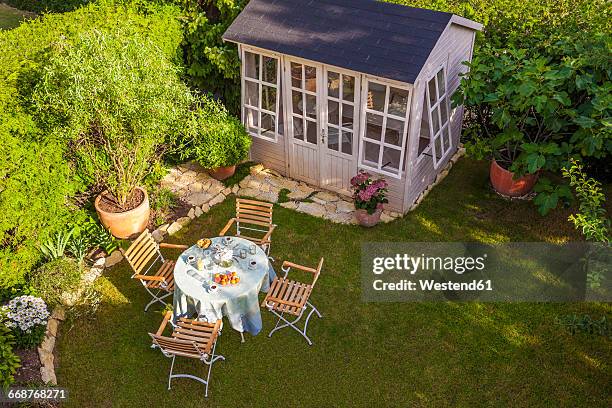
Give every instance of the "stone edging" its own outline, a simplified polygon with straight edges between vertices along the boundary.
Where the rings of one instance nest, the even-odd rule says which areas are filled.
[[[102,273],[105,268],[112,266],[117,263],[123,258],[118,250],[106,258],[98,258],[91,267],[83,273],[79,287],[76,291],[70,293],[66,292],[62,294],[61,299],[62,305],[57,306],[52,312],[48,320],[44,339],[37,349],[39,358],[41,365],[40,372],[42,381],[46,384],[53,385],[57,385],[57,380],[55,372],[54,355],[53,353],[57,337],[59,323],[65,320],[66,307],[70,307],[76,304],[83,294],[84,290],[94,282]]]

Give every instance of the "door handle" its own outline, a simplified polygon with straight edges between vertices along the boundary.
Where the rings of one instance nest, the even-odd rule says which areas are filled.
[[[321,143],[324,144],[325,144],[325,138],[326,134],[324,129],[322,129],[321,132]]]

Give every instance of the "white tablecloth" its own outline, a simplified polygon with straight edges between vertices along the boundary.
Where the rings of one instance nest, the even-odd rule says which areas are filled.
[[[255,256],[249,253],[251,242],[242,238],[232,237],[232,242],[226,245],[233,249],[234,255],[233,263],[230,267],[224,268],[215,263],[212,270],[197,270],[196,262],[188,263],[188,257],[192,254],[195,258],[204,257],[204,250],[194,245],[181,254],[175,265],[174,274],[175,289],[174,294],[174,318],[181,316],[192,317],[195,313],[211,323],[225,316],[229,319],[230,325],[239,332],[248,332],[254,335],[258,334],[262,327],[258,295],[259,291],[268,292],[270,283],[276,275],[265,252],[257,245]],[[209,287],[213,282],[214,274],[235,271],[240,278],[240,282],[232,286],[224,286],[218,285],[217,291],[210,291]],[[225,245],[224,237],[217,237],[212,239],[212,243],[209,250],[215,245]],[[240,259],[239,254],[240,249],[246,249],[246,259]],[[253,260],[257,262],[255,268],[249,268],[249,263]]]

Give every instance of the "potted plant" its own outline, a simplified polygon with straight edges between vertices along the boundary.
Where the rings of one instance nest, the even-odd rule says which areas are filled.
[[[514,197],[526,195],[532,191],[542,171],[559,172],[567,153],[577,147],[583,152],[589,149],[572,144],[588,135],[586,131],[579,132],[570,118],[579,116],[572,106],[573,102],[568,92],[575,87],[576,79],[572,78],[574,68],[557,66],[548,59],[538,54],[528,55],[526,50],[510,48],[500,50],[485,46],[469,65],[470,69],[461,82],[460,91],[453,96],[455,105],[464,104],[469,112],[465,133],[467,152],[476,159],[490,159],[490,180],[494,189],[503,195]]]
[[[371,174],[362,170],[350,180],[353,191],[354,204],[356,209],[354,214],[360,225],[367,227],[372,227],[378,223],[383,210],[383,204],[388,202],[386,196],[388,183],[382,178],[374,180]]]
[[[192,111],[184,129],[184,135],[179,144],[178,149],[182,160],[194,160],[206,169],[208,169],[211,176],[218,180],[223,180],[233,175],[237,165],[248,157],[251,140],[243,125],[236,117],[232,116],[222,104],[210,96],[203,96],[198,102],[196,106]]]
[[[123,239],[142,232],[147,226],[149,218],[149,199],[146,191],[142,186],[143,180],[163,152],[167,137],[182,126],[194,98],[178,76],[178,70],[159,48],[137,36],[120,32],[108,34],[96,31],[81,37],[72,44],[59,42],[34,92],[34,102],[40,113],[48,119],[58,137],[69,137],[70,152],[80,177],[86,185],[99,192],[94,204],[101,222],[115,236]]]

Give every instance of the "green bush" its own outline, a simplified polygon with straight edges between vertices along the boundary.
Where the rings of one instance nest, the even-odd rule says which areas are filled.
[[[180,3],[184,6],[183,13],[184,33],[183,48],[187,75],[190,82],[204,92],[210,92],[222,98],[225,104],[232,113],[238,114],[240,110],[240,65],[236,44],[223,42],[221,36],[246,4],[247,0],[189,0]]]
[[[39,296],[48,304],[52,307],[61,303],[61,295],[65,292],[71,292],[78,288],[81,278],[82,270],[80,265],[74,260],[70,258],[62,257],[44,264],[33,272],[31,278],[31,285]]]
[[[251,139],[241,122],[229,113],[221,103],[209,97],[202,97],[196,109],[191,112],[182,136],[176,148],[184,160],[195,160],[206,169],[235,165],[247,158],[251,143]]]
[[[161,6],[131,3],[119,6],[109,2],[102,1],[64,14],[51,14],[24,23],[12,30],[0,30],[0,122],[0,145],[4,154],[0,157],[0,289],[24,283],[25,274],[41,260],[40,245],[71,222],[78,225],[85,215],[70,203],[70,198],[87,187],[86,177],[80,177],[66,157],[68,148],[62,140],[42,126],[38,117],[34,116],[29,105],[31,93],[50,57],[53,43],[69,44],[94,28],[104,33],[122,29],[126,36],[138,35],[155,44],[167,57],[176,62],[182,59],[180,48],[182,31],[178,16],[178,9],[173,6]]]
[[[0,387],[5,388],[11,385],[14,381],[14,375],[20,366],[20,358],[13,353],[14,338],[9,330],[0,320]]]
[[[61,13],[71,11],[89,3],[89,0],[4,0],[5,3],[16,8],[37,13],[48,12],[59,12]]]

